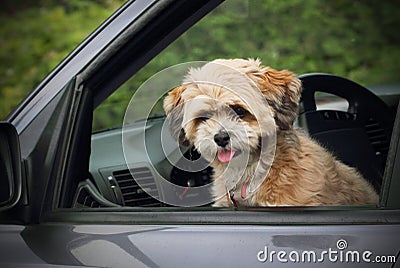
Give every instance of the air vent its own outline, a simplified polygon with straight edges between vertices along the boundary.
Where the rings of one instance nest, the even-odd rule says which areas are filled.
[[[96,186],[88,179],[84,181],[80,182],[77,188],[77,190],[75,194],[73,204],[73,208],[91,208],[112,207],[118,207],[118,205],[111,202],[104,198],[98,191]]]
[[[131,173],[128,169],[112,172],[114,177],[122,194],[123,199],[123,203],[125,206],[138,207],[158,207],[163,204],[151,196],[158,198],[158,191],[155,183],[154,178],[149,168],[145,167],[131,169]],[[140,186],[136,183],[139,182]]]
[[[98,208],[102,207],[99,202],[96,201],[91,195],[89,191],[85,188],[80,188],[76,198],[76,200],[74,203],[74,207],[77,208],[83,208],[81,207],[88,208]]]
[[[386,134],[384,129],[382,127],[379,122],[378,122],[372,118],[370,118],[365,126],[366,132],[369,138],[369,140],[374,149],[375,152],[378,157],[382,159],[384,165],[388,154],[389,145],[389,141]]]

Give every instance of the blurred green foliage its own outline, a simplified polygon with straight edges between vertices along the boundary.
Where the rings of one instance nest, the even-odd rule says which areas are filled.
[[[212,60],[216,58],[258,57],[266,64],[278,69],[290,69],[297,73],[312,72],[329,72],[345,76],[364,84],[388,83],[400,81],[400,34],[398,30],[400,26],[400,1],[348,0],[292,0],[288,1],[270,0],[250,0],[246,1],[234,0],[224,4],[218,9],[198,23],[196,27],[190,30],[173,44],[161,55],[150,64],[155,68],[162,68],[185,61],[198,60]]]
[[[121,125],[127,104],[135,90],[147,79],[164,68],[187,61],[210,60],[217,58],[258,57],[265,64],[277,69],[290,69],[296,73],[325,72],[345,76],[364,85],[400,82],[400,15],[400,2],[385,0],[380,1],[370,0],[292,0],[288,1],[274,0],[228,0],[198,23],[155,58],[96,109],[94,120],[94,130]],[[0,117],[4,117],[47,73],[115,9],[124,1],[108,0],[57,0],[42,0],[42,8],[36,1],[28,0],[21,11],[0,14]],[[159,104],[155,112],[162,108]]]
[[[212,60],[216,58],[260,58],[264,64],[277,69],[289,69],[298,74],[312,72],[325,72],[343,76],[365,85],[399,83],[400,79],[400,17],[400,1],[350,0],[292,0],[288,1],[274,0],[228,0],[204,18],[155,58],[105,101],[95,112],[93,129],[98,130],[122,124],[125,110],[133,94],[146,79],[167,67],[184,62],[204,60]],[[142,107],[135,107],[135,109],[145,109],[153,103],[144,103]],[[153,112],[161,112],[162,108],[159,102]]]
[[[35,1],[31,0],[23,1],[3,0],[0,5],[0,119],[4,118],[55,66],[125,1],[118,0],[99,0],[95,1],[81,0],[70,0],[66,1],[48,0]]]

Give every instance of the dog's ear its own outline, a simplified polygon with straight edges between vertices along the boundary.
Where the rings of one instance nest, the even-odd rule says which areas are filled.
[[[255,74],[257,78],[257,82],[268,103],[273,110],[274,116],[276,123],[281,130],[286,130],[291,129],[294,121],[298,113],[298,109],[302,87],[300,79],[296,77],[296,75],[287,70],[275,70],[266,66],[261,73]]]
[[[185,86],[178,86],[168,93],[164,100],[163,107],[170,125],[172,136],[178,141],[180,145],[189,147],[190,143],[186,136],[185,132],[182,126],[183,118],[183,100],[181,96],[182,92],[185,90]]]
[[[169,92],[167,96],[166,96],[164,100],[163,107],[165,111],[167,116],[172,112],[174,108],[175,108],[179,105],[182,105],[183,103],[181,96],[186,87],[183,86],[178,86]]]

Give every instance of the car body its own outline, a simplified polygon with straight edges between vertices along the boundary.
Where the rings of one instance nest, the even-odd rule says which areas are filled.
[[[15,191],[11,191],[16,200],[10,201],[0,213],[0,263],[6,267],[197,267],[213,266],[253,267],[291,265],[300,267],[325,266],[372,267],[386,267],[399,265],[400,201],[398,194],[400,179],[400,120],[397,106],[399,102],[399,86],[390,93],[374,90],[397,114],[388,144],[380,201],[377,206],[353,207],[279,207],[257,208],[215,208],[205,205],[196,207],[180,205],[181,195],[190,178],[194,178],[198,186],[209,183],[210,171],[201,171],[195,174],[180,173],[163,158],[149,165],[146,147],[134,146],[134,169],[126,164],[123,148],[123,128],[110,129],[92,134],[93,109],[163,49],[197,21],[219,5],[221,1],[172,1],[139,0],[129,1],[92,34],[43,80],[6,120],[15,128],[20,149],[14,162],[21,164],[21,172],[12,182],[16,181]],[[156,156],[161,155],[160,135],[165,117],[155,117],[146,119],[145,129],[150,138],[149,143]],[[177,186],[167,193],[153,177],[162,172],[169,175]],[[138,120],[126,130],[139,140],[143,132],[143,121]],[[154,182],[145,190],[137,184],[138,176],[144,180],[150,176]],[[162,195],[173,195],[178,203],[160,201]],[[323,102],[332,102],[329,96],[319,95]],[[189,193],[184,204],[191,204],[190,199],[195,197]],[[158,193],[154,196],[147,193],[153,190]],[[10,142],[10,149],[17,146]],[[186,153],[195,154],[190,148]]]

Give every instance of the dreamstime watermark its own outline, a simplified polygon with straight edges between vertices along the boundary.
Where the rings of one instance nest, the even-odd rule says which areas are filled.
[[[339,239],[336,244],[336,248],[331,248],[318,252],[314,250],[310,250],[298,251],[294,250],[289,252],[284,250],[277,251],[275,250],[270,250],[266,245],[263,250],[262,250],[257,253],[257,261],[264,263],[266,262],[271,263],[275,262],[284,263],[323,263],[327,262],[336,263],[396,263],[396,256],[392,255],[376,255],[370,250],[361,251],[355,250],[349,250],[347,241],[344,239]]]

